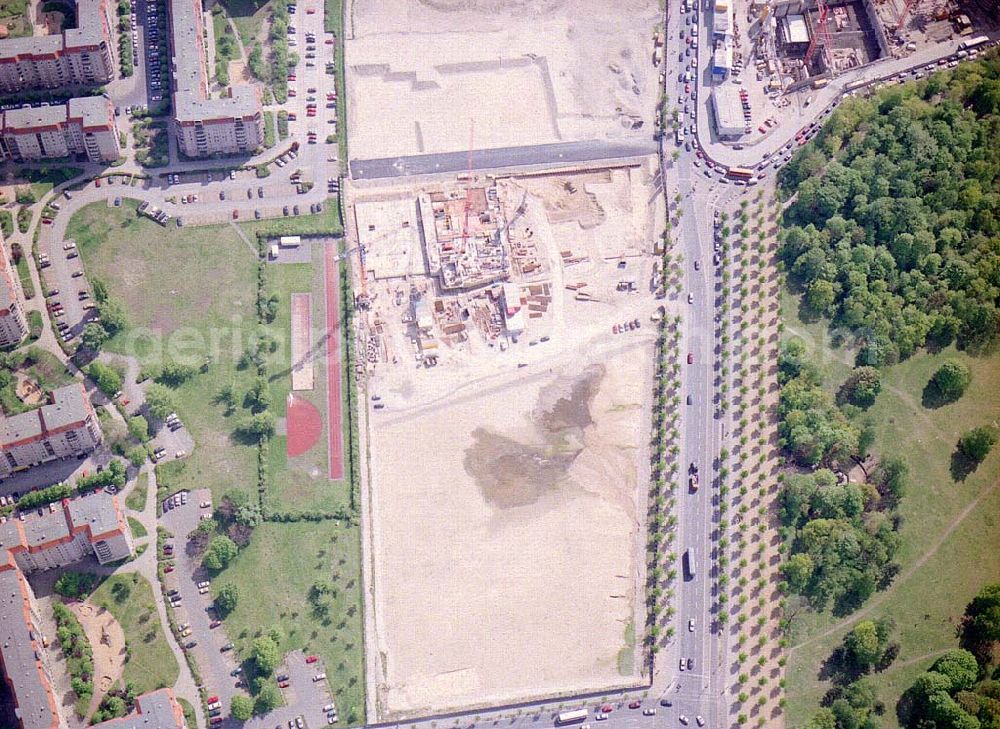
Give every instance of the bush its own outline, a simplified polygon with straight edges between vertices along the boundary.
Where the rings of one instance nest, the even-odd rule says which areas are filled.
[[[90,475],[81,477],[77,481],[77,488],[82,493],[86,493],[101,488],[112,486],[120,489],[125,485],[127,478],[127,471],[123,461],[115,459],[111,461],[108,466],[102,471],[96,472]]]
[[[89,376],[103,393],[109,397],[113,397],[116,393],[120,391],[122,386],[122,378],[120,373],[113,367],[102,362],[95,361],[88,367],[87,372]]]
[[[238,552],[238,547],[228,536],[220,535],[212,539],[202,561],[203,566],[210,570],[217,571],[224,569],[236,556]]]
[[[23,495],[17,503],[18,508],[22,510],[27,510],[55,502],[60,501],[65,498],[69,498],[75,494],[76,490],[71,484],[65,483],[60,483],[35,491],[31,491]]]
[[[991,426],[980,426],[964,433],[960,439],[958,446],[961,453],[976,463],[983,462],[997,440],[997,434]]]
[[[156,383],[149,385],[146,391],[146,403],[149,411],[156,419],[163,420],[175,410],[175,406],[172,394],[164,385]]]
[[[955,401],[962,396],[971,382],[971,372],[965,364],[955,360],[948,360],[934,374],[931,379],[931,383],[937,391],[941,398],[946,401]]]

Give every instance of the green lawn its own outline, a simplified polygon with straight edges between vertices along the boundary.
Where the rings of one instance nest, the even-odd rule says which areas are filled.
[[[166,640],[155,608],[151,586],[147,580],[136,573],[111,576],[100,585],[90,598],[92,602],[107,609],[121,625],[128,645],[129,654],[125,666],[123,680],[135,684],[138,694],[164,687],[173,687],[180,672],[176,660]]]
[[[105,281],[111,294],[126,302],[130,329],[107,344],[111,350],[138,355],[144,363],[189,358],[192,364],[202,364],[208,351],[208,373],[199,374],[176,390],[177,411],[197,442],[190,457],[156,467],[158,486],[168,493],[186,487],[211,487],[216,500],[230,487],[256,492],[255,449],[234,443],[229,435],[241,412],[228,416],[212,401],[224,385],[234,384],[240,401],[252,378],[237,366],[244,347],[234,345],[234,332],[243,336],[256,328],[254,307],[255,255],[230,226],[167,228],[134,216],[135,202],[128,200],[122,209],[112,210],[101,204],[85,207],[72,218],[67,236],[75,239],[89,274]],[[276,625],[283,631],[283,649],[301,647],[322,655],[344,720],[356,723],[364,720],[362,661],[359,530],[356,526],[325,522],[266,523],[257,528],[250,544],[213,583],[216,589],[229,582],[239,585],[242,593],[237,610],[226,620],[229,633],[244,651],[252,638]],[[317,507],[329,510],[350,500],[346,484],[313,479],[284,462],[284,439],[275,439],[270,448],[271,493],[279,508],[290,510]],[[278,317],[269,328],[287,352],[290,317],[289,292],[314,292],[314,323],[322,314],[321,267],[303,264],[267,267],[268,285],[279,297]],[[330,203],[321,215],[239,223],[252,242],[259,231],[275,235],[315,232],[340,233],[339,210]],[[312,615],[307,599],[309,588],[319,580],[330,580],[339,591],[327,619]],[[282,416],[290,383],[287,354],[282,368],[272,364],[271,393],[276,415]],[[325,446],[319,445],[320,463],[325,470]]]
[[[363,653],[360,588],[360,545],[358,528],[328,521],[315,523],[304,522],[283,524],[267,523],[257,528],[250,545],[212,584],[213,592],[230,583],[240,586],[241,594],[237,608],[226,620],[227,630],[244,657],[253,638],[276,626],[283,635],[281,650],[301,649],[321,655],[343,721],[353,724],[364,722]],[[313,614],[307,599],[311,586],[320,580],[330,581],[337,592],[327,619],[319,619]]]
[[[242,42],[249,53],[249,46],[260,31],[262,24],[270,15],[271,2],[262,3],[257,0],[224,0],[223,4],[228,14],[236,26]]]
[[[134,517],[128,515],[127,519],[134,539],[139,539],[148,535],[147,531],[141,522]]]
[[[3,366],[11,366],[33,380],[45,391],[50,391],[74,381],[72,374],[54,354],[37,347],[24,348],[5,356],[10,358]],[[28,406],[17,397],[15,388],[16,382],[12,377],[10,383],[0,389],[0,407],[8,416],[29,410],[37,406]]]
[[[325,24],[325,31],[335,33],[335,58],[338,107],[338,114],[337,127],[339,160],[342,173],[346,171],[347,157],[347,132],[346,109],[347,99],[344,72],[343,0],[324,0]]]
[[[914,678],[930,665],[936,652],[956,646],[955,630],[965,606],[986,580],[1000,573],[1000,529],[996,528],[1000,505],[1000,449],[995,450],[978,469],[962,481],[955,481],[949,469],[958,435],[971,426],[1000,420],[1000,353],[978,359],[950,348],[936,354],[923,352],[883,372],[882,392],[868,413],[877,423],[876,453],[897,454],[906,459],[910,472],[908,491],[901,504],[901,548],[897,558],[902,571],[887,592],[878,592],[862,608],[871,619],[890,615],[898,622],[895,638],[901,645],[900,655],[888,670],[874,676],[887,708],[883,725],[896,728],[895,703]],[[788,667],[789,726],[800,726],[812,715],[830,684],[817,679],[820,666],[860,615],[856,613],[843,622],[825,614],[805,613],[795,621]],[[929,378],[946,358],[956,358],[968,364],[973,373],[973,383],[960,401],[933,410],[922,406],[922,392]],[[787,335],[804,332],[806,342],[819,347],[819,360],[831,390],[835,390],[846,375],[854,353],[830,348],[823,324],[802,324],[786,297],[784,308]]]
[[[156,470],[162,488],[211,487],[217,500],[227,488],[241,488],[254,492],[255,448],[235,442],[230,435],[239,412],[227,417],[222,406],[212,402],[224,385],[232,384],[244,391],[252,380],[248,371],[239,369],[237,363],[255,326],[254,285],[255,255],[229,226],[165,228],[134,214],[135,201],[127,200],[121,209],[109,209],[99,202],[81,209],[71,220],[66,237],[75,239],[89,275],[105,281],[111,294],[125,301],[130,328],[110,341],[105,348],[139,357],[144,365],[174,361],[197,366],[208,363],[208,372],[198,374],[174,390],[177,412],[197,442],[194,451],[184,460]]]
[[[125,503],[126,507],[134,511],[140,512],[144,510],[147,497],[148,485],[148,474],[144,471],[138,474],[136,485],[126,498]]]

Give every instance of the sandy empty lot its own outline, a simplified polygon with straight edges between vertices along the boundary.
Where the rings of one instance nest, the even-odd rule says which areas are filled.
[[[660,16],[656,0],[573,0],[352,0],[348,9],[347,46],[348,115],[352,133],[352,157],[363,159],[469,149],[470,138],[475,149],[569,141],[650,137],[656,100],[657,69],[652,65],[652,35]],[[631,130],[631,120],[643,120],[643,128]]]
[[[456,389],[445,399],[422,403],[413,389],[382,390],[391,407],[372,418],[372,506],[374,513],[375,597],[379,719],[632,683],[639,673],[630,643],[637,622],[641,633],[642,525],[644,468],[651,358],[650,342],[617,340],[584,354],[568,353],[547,367],[507,373]]]

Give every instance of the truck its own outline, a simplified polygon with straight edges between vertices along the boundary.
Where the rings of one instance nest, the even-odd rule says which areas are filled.
[[[561,725],[583,721],[588,717],[588,709],[580,709],[578,710],[566,711],[559,713],[556,719],[557,724]]]
[[[699,474],[697,466],[693,463],[692,463],[689,469],[689,488],[691,492],[696,492],[699,487]]]
[[[683,566],[688,579],[694,579],[696,576],[696,560],[692,547],[685,550],[683,557]]]

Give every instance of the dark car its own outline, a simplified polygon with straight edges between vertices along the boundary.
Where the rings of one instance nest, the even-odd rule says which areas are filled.
[[[192,649],[197,646],[198,642],[193,640],[189,642],[184,646],[187,649]]]
[[[693,658],[689,657],[687,660],[687,669],[689,670],[693,670],[694,664]]]

